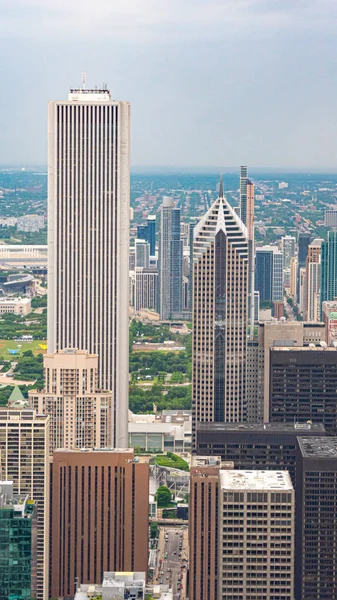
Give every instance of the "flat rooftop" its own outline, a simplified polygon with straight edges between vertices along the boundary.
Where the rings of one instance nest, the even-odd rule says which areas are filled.
[[[337,459],[337,436],[329,437],[310,437],[308,438],[303,436],[298,438],[298,442],[301,453],[304,458],[316,458],[333,459]]]
[[[289,351],[296,352],[336,352],[336,347],[326,346],[326,342],[322,341],[317,345],[311,344],[307,346],[274,346],[270,348],[271,352],[285,352]]]
[[[259,490],[263,491],[270,490],[277,490],[292,491],[293,487],[291,481],[288,471],[264,471],[260,470],[252,471],[244,470],[240,471],[236,470],[220,470],[220,485],[222,490]]]
[[[280,423],[276,422],[264,424],[262,423],[233,423],[214,422],[210,423],[197,423],[197,432],[219,432],[228,433],[233,432],[270,434],[271,433],[289,434],[302,435],[305,431],[304,435],[311,431],[313,435],[321,433],[325,435],[325,429],[323,423]]]

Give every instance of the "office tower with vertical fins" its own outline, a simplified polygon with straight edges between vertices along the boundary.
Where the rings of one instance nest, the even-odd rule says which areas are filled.
[[[108,90],[92,90],[80,89],[70,91],[68,101],[54,101],[49,103],[48,131],[49,137],[48,197],[48,348],[50,353],[67,348],[77,348],[99,356],[99,389],[112,390],[114,418],[113,445],[127,446],[128,374],[128,280],[130,168],[130,106],[128,102],[113,101]]]
[[[315,238],[308,247],[308,253],[306,261],[306,287],[305,300],[306,304],[305,309],[305,320],[311,322],[316,322],[320,321],[320,296],[321,274],[321,261],[320,257],[321,253],[321,247],[323,240],[319,238]]]
[[[248,315],[248,238],[247,229],[225,198],[221,180],[219,193],[219,197],[194,229],[193,270],[193,360],[192,429],[193,447],[195,448],[196,423],[217,421],[236,422],[246,420],[246,371]]]
[[[159,240],[158,270],[159,272],[159,311],[161,319],[170,319],[181,318],[182,314],[183,300],[183,274],[182,270],[183,258],[183,244],[180,232],[180,209],[176,207],[175,203],[170,197],[164,197],[160,213]]]
[[[74,596],[76,581],[85,583],[102,582],[105,571],[147,572],[148,560],[148,542],[149,470],[148,457],[135,457],[132,449],[106,449],[58,450],[54,452],[51,470],[51,527],[50,598],[65,598]]]
[[[240,171],[240,217],[244,225],[247,225],[247,192],[248,174],[248,170],[247,166],[241,166]]]

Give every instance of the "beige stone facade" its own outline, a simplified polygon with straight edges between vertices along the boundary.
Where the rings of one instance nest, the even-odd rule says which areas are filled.
[[[56,448],[103,448],[112,446],[113,417],[111,392],[97,390],[98,380],[98,355],[90,355],[88,352],[74,349],[66,349],[53,354],[44,355],[45,390],[41,391],[33,390],[29,392],[29,405],[40,414],[50,415],[50,455]]]
[[[16,410],[0,408],[0,469],[2,480],[13,481],[13,490],[16,495],[28,495],[37,505],[37,535],[36,544],[37,576],[36,581],[37,589],[36,600],[48,600],[49,537],[49,433],[50,420],[48,416],[37,415],[35,411],[30,409]]]

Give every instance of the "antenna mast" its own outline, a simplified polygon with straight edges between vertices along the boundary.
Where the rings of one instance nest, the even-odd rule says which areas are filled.
[[[85,90],[86,82],[87,73],[85,72],[86,71],[82,72],[82,89]]]

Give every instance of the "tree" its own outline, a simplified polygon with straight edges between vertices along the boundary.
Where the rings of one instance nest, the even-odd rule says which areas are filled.
[[[150,537],[151,539],[155,539],[159,537],[159,527],[157,522],[151,522],[150,527]]]
[[[156,497],[158,508],[164,507],[170,504],[171,500],[171,493],[167,486],[162,485],[164,486],[160,486],[157,490]]]

